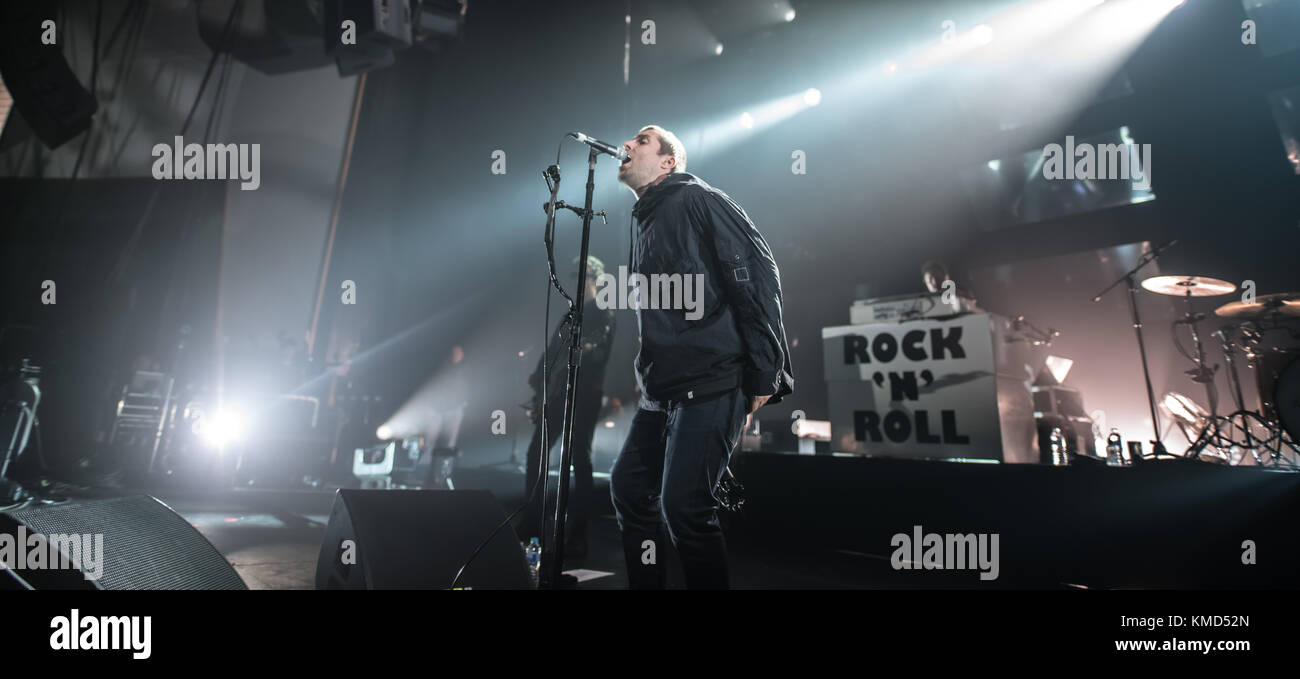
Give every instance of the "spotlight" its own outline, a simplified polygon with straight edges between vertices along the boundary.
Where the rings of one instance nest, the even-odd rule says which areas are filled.
[[[719,43],[715,46],[714,51],[715,55],[721,55],[724,49],[723,44]]]
[[[992,28],[985,24],[980,24],[972,29],[971,35],[973,40],[976,45],[986,45],[992,42],[994,36],[994,32]]]
[[[612,420],[608,420],[603,424],[607,428],[614,428],[616,423]]]
[[[378,427],[376,431],[376,437],[381,440],[390,440],[393,436],[393,432],[391,426],[384,424]]]
[[[213,416],[203,419],[198,432],[209,446],[216,448],[222,448],[240,439],[244,433],[245,421],[243,414],[239,409],[232,407],[219,409]]]
[[[814,88],[810,88],[803,94],[803,101],[809,106],[815,106],[820,103],[822,95],[819,89]]]
[[[796,16],[796,12],[794,9],[790,9],[785,12],[784,18],[786,22],[793,22]]]
[[[747,112],[742,114],[740,121],[741,126],[747,129],[752,129],[754,125],[754,119],[750,113]]]
[[[897,63],[892,61],[886,63],[883,68],[883,71],[886,76],[890,76],[895,75],[898,71],[899,67]]]
[[[1071,369],[1074,361],[1067,358],[1050,355],[1045,360],[1045,367],[1049,370],[1052,377],[1058,384],[1062,383]]]

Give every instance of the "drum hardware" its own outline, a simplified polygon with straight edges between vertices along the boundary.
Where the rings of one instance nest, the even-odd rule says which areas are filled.
[[[1300,445],[1274,422],[1265,418],[1255,411],[1239,410],[1225,417],[1213,417],[1205,423],[1185,455],[1189,459],[1199,459],[1208,455],[1208,461],[1218,461],[1214,458],[1227,458],[1229,464],[1241,464],[1246,461],[1245,454],[1250,453],[1255,465],[1295,469],[1300,469],[1295,459],[1300,459]]]
[[[1264,332],[1278,328],[1261,328],[1252,319],[1236,325],[1223,325],[1212,334],[1218,339],[1225,359],[1226,373],[1235,407],[1231,414],[1222,416],[1206,411],[1181,394],[1167,394],[1162,405],[1174,418],[1191,445],[1185,453],[1186,458],[1233,465],[1252,463],[1256,465],[1295,468],[1300,457],[1300,359],[1295,353],[1264,348]],[[1295,295],[1265,295],[1266,304],[1246,305],[1231,303],[1218,308],[1216,316],[1240,319],[1250,313],[1254,319],[1277,319],[1277,314],[1259,311],[1260,307],[1279,307],[1277,300],[1293,299]],[[1239,366],[1241,356],[1256,374],[1260,405],[1260,411],[1247,409]],[[1297,425],[1289,425],[1282,407],[1287,407]],[[1230,313],[1220,313],[1226,307]]]
[[[1214,419],[1210,412],[1203,408],[1192,399],[1178,392],[1167,392],[1162,399],[1160,406],[1162,411],[1168,414],[1189,444],[1195,443]],[[1200,451],[1199,456],[1206,461],[1227,464],[1236,464],[1238,460],[1234,460],[1231,456],[1216,448]]]
[[[1193,298],[1230,294],[1236,290],[1236,286],[1230,282],[1203,276],[1158,276],[1143,280],[1142,285],[1145,289],[1162,295],[1183,297],[1186,307],[1184,315],[1173,323],[1172,328],[1174,344],[1179,353],[1193,362],[1194,367],[1184,372],[1195,382],[1205,385],[1211,417],[1217,414],[1217,392],[1214,382],[1218,367],[1208,364],[1198,328],[1198,324],[1209,316],[1204,313],[1195,312]],[[1193,341],[1194,354],[1187,352],[1178,341],[1177,330],[1179,325],[1187,325]]]
[[[1210,413],[1190,398],[1178,392],[1167,392],[1161,400],[1161,410],[1168,414],[1177,426],[1182,429],[1189,443],[1194,439],[1187,432],[1192,431],[1199,431],[1210,418]]]
[[[1277,423],[1279,427],[1287,433],[1293,441],[1300,441],[1300,352],[1292,351],[1274,351],[1263,354],[1256,363],[1256,375],[1262,414],[1266,419]]]
[[[1105,294],[1124,282],[1129,293],[1128,300],[1142,365],[1147,398],[1154,436],[1152,441],[1153,455],[1156,459],[1167,452],[1162,442],[1153,388],[1151,382],[1140,316],[1137,303],[1137,287],[1135,278],[1138,272],[1154,261],[1167,249],[1177,243],[1177,240],[1172,240],[1143,254],[1138,260],[1135,266],[1092,298],[1093,303],[1099,302]],[[1133,463],[1139,463],[1141,458],[1134,458]]]
[[[1234,345],[1231,339],[1232,326],[1224,325],[1212,334],[1219,339],[1221,348],[1224,355],[1227,375],[1232,390],[1232,394],[1237,410],[1245,410],[1245,404],[1240,382],[1240,377],[1236,366]],[[1247,359],[1251,361],[1251,354],[1247,353]]]
[[[1193,312],[1191,304],[1192,296],[1188,295],[1185,299],[1188,308],[1183,318],[1175,321],[1172,329],[1175,346],[1182,354],[1193,362],[1194,367],[1183,372],[1192,379],[1192,381],[1205,386],[1211,415],[1217,414],[1218,396],[1214,382],[1219,365],[1208,365],[1205,350],[1197,327],[1200,320],[1204,319],[1206,315]],[[1190,355],[1184,351],[1178,341],[1176,328],[1180,325],[1186,325],[1190,332],[1195,350],[1195,355]]]
[[[1285,317],[1291,318],[1300,317],[1300,292],[1270,294],[1256,297],[1254,302],[1233,302],[1220,306],[1214,311],[1219,317],[1248,320],[1270,319],[1275,320]]]
[[[1204,297],[1219,296],[1236,292],[1236,285],[1224,280],[1200,276],[1172,275],[1150,277],[1142,281],[1142,287],[1154,293],[1170,296],[1183,297]]]
[[[1183,394],[1169,393],[1162,400],[1162,410],[1170,414],[1190,444],[1183,457],[1216,463],[1234,465],[1244,463],[1248,453],[1256,465],[1296,467],[1296,461],[1287,457],[1287,453],[1300,453],[1296,435],[1277,424],[1280,420],[1266,409],[1263,414],[1246,409],[1237,360],[1239,347],[1253,368],[1268,353],[1261,350],[1263,329],[1251,322],[1221,327],[1212,334],[1218,338],[1224,354],[1227,374],[1236,408],[1227,416],[1218,415],[1218,394],[1214,382],[1219,366],[1209,364],[1198,325],[1209,316],[1194,309],[1193,298],[1217,296],[1235,292],[1235,286],[1227,281],[1201,276],[1159,276],[1143,280],[1142,287],[1158,294],[1182,297],[1186,306],[1184,314],[1171,325],[1172,336],[1176,349],[1195,365],[1185,372],[1193,381],[1204,385],[1210,406],[1208,411]],[[1300,315],[1300,294],[1285,293],[1260,297],[1253,303],[1234,302],[1217,307],[1214,314],[1219,317],[1273,322]],[[1193,351],[1187,351],[1179,341],[1177,331],[1180,325],[1186,325],[1193,339]],[[1243,338],[1240,348],[1233,340],[1233,330],[1240,330]],[[1296,368],[1296,389],[1300,393],[1300,368]],[[1271,393],[1260,402],[1276,400],[1269,389],[1260,389]]]

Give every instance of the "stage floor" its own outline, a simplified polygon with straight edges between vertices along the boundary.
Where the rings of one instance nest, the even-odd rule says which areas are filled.
[[[229,560],[250,589],[314,589],[317,558],[334,497],[333,490],[242,489],[223,491],[137,489],[158,497],[188,520]],[[869,589],[889,586],[890,574],[887,559],[829,549],[789,553],[737,537],[730,542],[733,586],[738,589]],[[611,574],[580,583],[579,589],[625,589],[627,584],[617,525],[608,502],[608,479],[599,474],[595,481],[598,503],[590,525],[589,554],[584,558],[566,560],[566,569],[580,568]],[[489,489],[501,501],[504,512],[512,511],[522,500],[523,473],[498,469],[462,469],[456,474],[457,489]],[[674,560],[670,558],[669,587],[681,587],[681,575]]]
[[[1256,468],[1231,468],[1179,461],[1125,468],[960,463],[759,453],[743,453],[734,458],[732,468],[745,487],[746,507],[741,515],[722,514],[732,561],[732,586],[738,589],[824,589],[1295,588],[1294,573],[1300,570],[1300,534],[1294,529],[1300,513],[1300,474]],[[251,589],[314,589],[316,562],[335,494],[334,490],[269,488],[210,489],[172,486],[89,490],[85,498],[145,494],[159,498],[197,528],[235,568]],[[985,581],[974,568],[897,568],[896,536],[921,534],[1000,536],[998,577]],[[566,570],[579,568],[608,574],[580,583],[580,589],[623,589],[627,584],[619,536],[609,499],[607,474],[597,473],[588,556],[566,560]],[[523,472],[510,464],[459,468],[453,477],[457,488],[490,490],[506,515],[523,502]],[[682,586],[675,555],[667,554],[670,587]],[[1243,564],[1244,541],[1260,554],[1258,563]],[[919,551],[912,551],[904,560],[920,562]]]

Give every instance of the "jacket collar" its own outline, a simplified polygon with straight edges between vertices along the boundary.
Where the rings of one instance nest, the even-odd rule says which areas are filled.
[[[696,177],[684,172],[678,172],[670,174],[657,184],[651,187],[637,200],[632,209],[633,216],[640,220],[653,211],[662,200],[686,183],[698,181]]]

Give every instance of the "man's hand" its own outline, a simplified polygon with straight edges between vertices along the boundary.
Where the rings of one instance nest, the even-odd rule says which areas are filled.
[[[764,405],[771,397],[771,395],[766,395],[764,396],[755,396],[751,398],[747,412],[748,413],[752,414]]]

